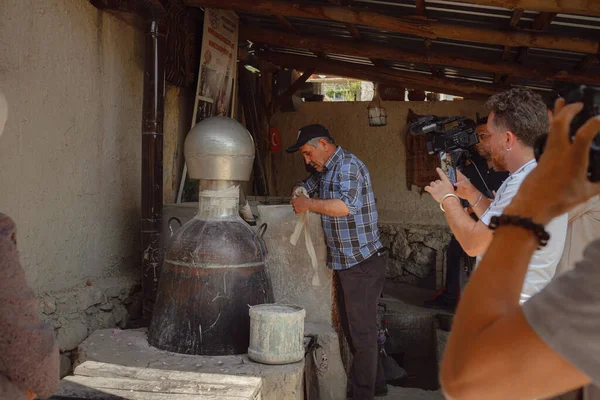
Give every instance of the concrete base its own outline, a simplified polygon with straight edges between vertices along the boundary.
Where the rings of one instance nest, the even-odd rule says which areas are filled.
[[[430,391],[419,389],[414,388],[410,388],[396,387],[388,385],[388,395],[383,397],[377,397],[377,399],[402,400],[444,400],[444,397],[440,391]]]
[[[107,329],[96,331],[79,346],[79,353],[78,364],[88,361],[95,361],[126,366],[151,368],[175,371],[187,371],[220,374],[261,377],[263,381],[261,394],[263,400],[280,400],[284,399],[297,400],[303,400],[303,382],[304,360],[297,363],[279,366],[264,365],[256,363],[248,359],[247,355],[217,357],[185,355],[163,351],[150,346],[147,339],[147,329],[141,329],[131,330]]]
[[[257,227],[266,222],[268,227],[263,237],[268,250],[267,265],[267,270],[272,283],[275,302],[280,303],[299,305],[307,311],[305,321],[332,325],[332,286],[333,272],[326,267],[327,251],[320,216],[311,212],[309,219],[311,238],[317,258],[318,266],[317,275],[320,285],[314,280],[315,274],[307,251],[303,231],[296,246],[291,245],[289,241],[294,231],[297,219],[292,207],[292,205],[257,205],[258,216]]]
[[[426,308],[422,306],[424,301],[433,298],[433,292],[414,287],[406,284],[398,285],[387,283],[384,289],[384,297],[379,301],[388,305],[384,316],[388,321],[388,328],[392,337],[390,343],[385,343],[389,355],[401,355],[402,362],[401,366],[408,372],[409,377],[404,385],[412,387],[434,390],[439,389],[438,374],[438,363],[442,356],[448,332],[450,328],[452,315],[446,311]]]

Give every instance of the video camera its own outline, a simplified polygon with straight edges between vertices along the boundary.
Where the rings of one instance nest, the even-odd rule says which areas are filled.
[[[469,155],[469,149],[478,143],[478,138],[476,134],[476,128],[477,124],[472,120],[465,117],[453,116],[455,117],[440,117],[433,115],[427,115],[410,124],[409,131],[412,135],[417,136],[425,134],[427,141],[427,150],[429,154],[436,154],[440,157],[441,168],[446,173],[453,184],[456,184],[456,169],[461,167],[465,160]]]
[[[574,87],[570,86],[558,91],[558,96],[564,98],[566,104],[578,102],[583,102],[584,106],[581,112],[575,116],[571,123],[569,136],[572,142],[578,129],[589,119],[600,114],[600,89],[583,85]],[[588,179],[593,182],[600,182],[600,133],[595,136],[590,149],[589,158]],[[537,139],[534,145],[534,152],[536,160],[538,161],[545,148],[547,139],[547,135],[543,135]]]

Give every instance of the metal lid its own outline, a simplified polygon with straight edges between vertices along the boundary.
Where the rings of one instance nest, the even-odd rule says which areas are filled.
[[[254,142],[249,132],[239,122],[227,117],[218,116],[206,119],[195,125],[187,136],[184,146],[184,153],[189,172],[189,176],[194,179],[203,179],[245,181],[250,179],[254,158],[255,151]]]

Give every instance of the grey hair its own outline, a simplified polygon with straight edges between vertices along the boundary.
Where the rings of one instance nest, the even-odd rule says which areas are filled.
[[[326,142],[330,144],[334,144],[335,143],[332,137],[317,137],[308,141],[307,143],[316,148],[318,144],[321,139],[326,141]]]
[[[489,110],[494,112],[494,124],[495,126],[509,130],[514,133],[521,142],[532,148],[536,140],[540,135],[547,134],[549,130],[549,119],[546,106],[539,95],[528,89],[520,88],[514,88],[507,91],[494,95],[487,101],[486,106]]]

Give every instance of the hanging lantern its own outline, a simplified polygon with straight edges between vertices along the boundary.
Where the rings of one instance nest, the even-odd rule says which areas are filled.
[[[369,126],[385,126],[387,123],[387,112],[385,108],[381,106],[381,100],[379,94],[378,86],[379,85],[375,84],[374,92],[374,96],[372,100],[369,104],[367,108],[368,114]]]

